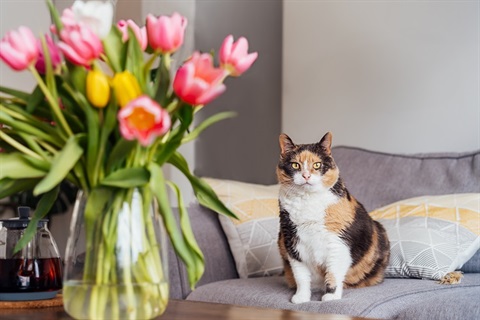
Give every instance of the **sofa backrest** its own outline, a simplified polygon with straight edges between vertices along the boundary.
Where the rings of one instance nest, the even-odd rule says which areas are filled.
[[[332,154],[340,170],[340,174],[352,195],[370,211],[397,201],[424,195],[440,195],[444,194],[480,192],[480,151],[465,153],[422,154],[410,155],[398,155],[376,152],[350,147],[333,147]]]

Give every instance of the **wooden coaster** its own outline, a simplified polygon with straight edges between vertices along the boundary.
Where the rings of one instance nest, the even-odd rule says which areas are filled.
[[[54,298],[45,300],[41,300],[19,301],[0,301],[0,309],[21,309],[34,308],[57,307],[63,305],[63,299],[61,294],[57,294]]]

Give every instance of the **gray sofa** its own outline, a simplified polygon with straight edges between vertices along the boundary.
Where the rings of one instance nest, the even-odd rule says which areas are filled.
[[[296,305],[290,302],[293,291],[286,286],[283,277],[279,276],[239,279],[231,252],[226,238],[216,214],[196,204],[191,204],[189,211],[196,238],[205,255],[206,263],[205,273],[193,293],[189,287],[184,267],[170,249],[169,263],[171,298],[259,307],[300,310],[318,313],[340,314],[376,318],[405,319],[480,319],[480,250],[461,268],[465,275],[460,284],[450,285],[443,285],[431,280],[388,278],[380,285],[358,289],[346,289],[341,300],[325,302],[320,302],[321,292],[313,293],[311,302]],[[480,151],[461,154],[456,153],[440,154],[394,155],[347,147],[335,147],[332,152],[348,188],[369,211],[399,200],[424,195],[438,195],[456,193],[480,193]]]

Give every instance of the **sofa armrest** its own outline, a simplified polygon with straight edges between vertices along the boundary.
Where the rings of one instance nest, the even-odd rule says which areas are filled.
[[[235,263],[229,247],[227,239],[219,222],[217,213],[201,206],[197,203],[191,203],[188,209],[191,225],[197,242],[205,257],[205,270],[204,274],[198,283],[196,287],[209,283],[222,280],[238,278]],[[191,291],[188,281],[188,276],[184,264],[176,255],[171,245],[169,247],[169,267],[170,289],[170,298],[179,299],[184,299]],[[178,212],[176,209],[175,213],[178,217]]]

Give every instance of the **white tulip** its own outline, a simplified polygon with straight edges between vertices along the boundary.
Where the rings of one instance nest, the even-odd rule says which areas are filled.
[[[76,22],[81,22],[85,24],[101,39],[105,38],[108,34],[112,26],[113,16],[113,7],[111,2],[95,1],[91,1],[83,2],[85,1],[76,0],[72,7]]]

